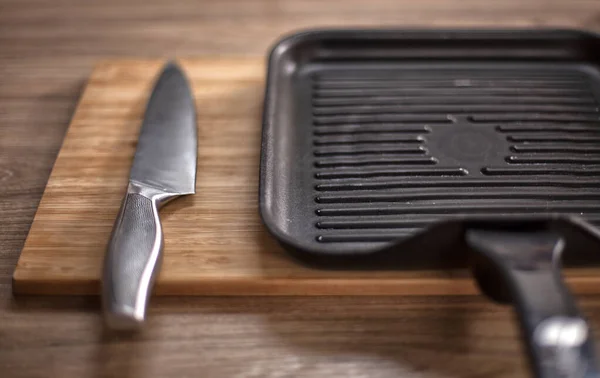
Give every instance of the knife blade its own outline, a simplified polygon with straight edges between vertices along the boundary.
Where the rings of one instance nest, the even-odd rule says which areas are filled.
[[[176,64],[170,63],[165,66],[156,83],[147,105],[130,174],[128,187],[115,222],[105,257],[102,284],[102,292],[105,322],[109,327],[115,329],[137,329],[143,324],[152,287],[161,265],[163,250],[163,234],[158,211],[160,207],[169,201],[180,196],[195,193],[197,154],[197,132],[195,108],[192,93],[184,74]]]

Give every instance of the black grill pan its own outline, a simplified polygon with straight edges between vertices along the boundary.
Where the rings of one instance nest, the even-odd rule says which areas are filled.
[[[600,264],[600,158],[600,38],[590,33],[557,30],[459,31],[331,30],[299,33],[279,41],[270,54],[265,100],[260,181],[260,213],[269,231],[296,257],[307,263],[333,268],[437,269],[471,267],[482,290],[493,299],[515,303],[536,376],[595,376],[591,334],[560,277],[560,266]]]

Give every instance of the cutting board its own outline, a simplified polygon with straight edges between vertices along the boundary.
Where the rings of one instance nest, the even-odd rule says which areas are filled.
[[[166,244],[163,265],[154,293],[161,295],[420,295],[473,294],[479,292],[467,271],[381,271],[377,272],[331,271],[308,268],[291,259],[263,228],[258,213],[258,189],[261,119],[265,68],[263,58],[232,58],[228,59],[197,59],[180,61],[192,84],[198,112],[199,151],[196,194],[176,200],[161,210]],[[14,274],[13,289],[18,294],[97,295],[104,251],[125,189],[146,102],[163,61],[111,60],[99,64],[93,72],[75,112],[37,212]],[[600,269],[579,269],[566,271],[568,282],[576,293],[600,292]]]

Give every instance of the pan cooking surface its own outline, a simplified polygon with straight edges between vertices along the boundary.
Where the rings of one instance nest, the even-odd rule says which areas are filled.
[[[554,212],[582,215],[592,223],[600,224],[600,113],[592,85],[593,77],[584,70],[535,67],[501,70],[497,69],[465,69],[325,70],[311,74],[314,192],[314,210],[318,217],[314,225],[315,239],[321,243],[360,242],[384,242],[412,233],[436,220],[451,216],[509,213],[526,215]]]
[[[262,142],[260,203],[262,217],[270,231],[294,252],[333,256],[366,255],[398,239],[414,240],[413,236],[439,220],[504,216],[528,217],[555,214],[580,216],[593,225],[600,225],[600,43],[596,36],[575,32],[552,31],[480,32],[327,31],[302,34],[283,40],[273,49],[269,64]]]

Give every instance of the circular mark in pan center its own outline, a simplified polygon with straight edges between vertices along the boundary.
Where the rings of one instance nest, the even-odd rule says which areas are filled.
[[[480,125],[473,126],[469,125],[458,125],[455,127],[449,127],[443,130],[438,129],[433,131],[427,138],[431,147],[432,156],[438,158],[440,162],[453,160],[454,164],[488,163],[488,162],[506,154],[506,141],[501,134],[497,133],[494,129],[481,127]]]
[[[458,156],[470,157],[471,158],[486,157],[491,150],[493,150],[493,142],[488,139],[487,135],[479,132],[466,132],[462,131],[454,134],[450,135],[449,146],[452,153]]]

